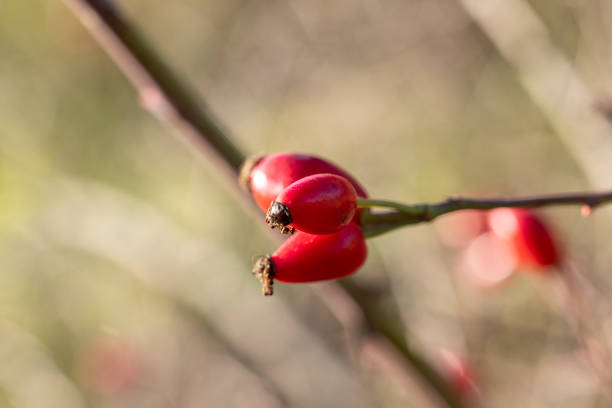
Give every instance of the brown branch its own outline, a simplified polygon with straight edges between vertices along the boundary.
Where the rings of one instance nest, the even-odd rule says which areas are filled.
[[[583,76],[575,67],[573,63],[555,43],[554,37],[529,0],[519,0],[494,2],[478,0],[460,0],[459,3],[473,20],[475,24],[495,47],[511,68],[520,84],[555,130],[555,134],[581,167],[592,185],[596,188],[601,189],[610,187],[610,174],[612,174],[612,137],[612,121],[593,106],[597,101],[597,96]]]
[[[560,266],[560,272],[557,276],[560,291],[565,301],[565,315],[575,332],[586,359],[591,366],[595,375],[601,383],[601,390],[608,401],[612,401],[612,358],[605,334],[602,329],[602,324],[597,318],[591,299],[587,295],[587,289],[594,292],[592,287],[587,287],[588,281],[582,277],[575,268],[567,264]]]
[[[125,17],[111,0],[63,0],[96,40],[101,45],[138,91],[142,106],[164,123],[175,130],[190,145],[206,155],[207,159],[215,161],[215,165],[227,172],[229,176],[235,177],[244,159],[244,155],[226,135],[226,131],[219,126],[218,122],[206,104],[190,92],[189,88],[184,86],[162,59]]]
[[[371,237],[408,225],[431,221],[440,216],[451,212],[468,209],[485,210],[503,207],[524,208],[534,208],[559,205],[581,205],[586,206],[591,210],[603,204],[612,202],[612,191],[604,192],[588,192],[547,195],[517,198],[498,198],[486,199],[464,198],[450,198],[438,203],[408,205],[391,201],[363,199],[358,200],[358,206],[362,208],[388,208],[394,210],[384,213],[362,212],[362,227],[366,236]]]
[[[245,156],[231,141],[205,104],[196,98],[163,61],[145,39],[119,11],[111,0],[63,0],[66,4],[122,70],[138,91],[142,106],[171,128],[207,160],[213,162],[216,168],[222,170],[228,181],[225,185],[238,195],[238,200],[242,203],[247,202],[238,187],[236,176]],[[375,339],[381,336],[394,346],[397,353],[428,387],[432,395],[427,401],[433,406],[445,405],[452,408],[465,406],[456,394],[423,357],[407,346],[398,318],[391,325],[388,317],[377,314],[374,306],[366,301],[366,294],[345,279],[343,286],[334,285],[336,294],[343,301],[352,303],[364,318],[362,324],[357,324],[361,330],[363,345],[369,339]],[[345,318],[339,313],[334,314],[344,326],[356,325],[355,321]],[[325,295],[326,291],[318,290],[319,294]],[[258,211],[255,215],[260,218]]]

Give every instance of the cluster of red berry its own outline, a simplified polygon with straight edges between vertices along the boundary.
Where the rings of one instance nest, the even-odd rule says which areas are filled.
[[[561,266],[562,254],[551,229],[543,219],[531,210],[520,208],[499,208],[488,211],[467,210],[450,214],[439,220],[438,227],[442,240],[450,246],[462,248],[461,271],[475,284],[485,287],[495,286],[509,278],[516,269],[521,268],[539,274],[546,274],[554,267]]]
[[[273,280],[287,283],[308,282],[341,278],[354,272],[364,263],[367,253],[364,235],[359,225],[360,212],[357,208],[357,197],[366,198],[367,194],[361,185],[346,172],[328,161],[309,155],[293,153],[281,153],[252,160],[244,166],[241,175],[242,182],[250,191],[260,208],[266,212],[266,222],[273,228],[279,228],[281,232],[293,234],[273,254],[260,257],[255,264],[252,272],[261,281],[264,295],[273,295]]]
[[[441,239],[446,245],[460,250],[460,270],[470,282],[480,287],[489,288],[500,284],[510,277],[519,268],[538,274],[547,274],[554,267],[559,267],[562,261],[562,253],[552,231],[543,218],[530,210],[521,208],[498,208],[489,211],[469,210],[457,211],[442,217],[435,223]],[[472,368],[467,360],[447,350],[440,351],[439,366],[441,373],[453,390],[463,399],[476,402],[480,396],[480,391]]]

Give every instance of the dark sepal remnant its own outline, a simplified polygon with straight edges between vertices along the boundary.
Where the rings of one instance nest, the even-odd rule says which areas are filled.
[[[271,255],[264,255],[259,258],[254,265],[251,273],[258,278],[262,285],[262,291],[265,296],[269,296],[273,295],[274,271],[274,266]]]
[[[272,229],[278,227],[282,234],[292,234],[295,230],[293,227],[289,226],[293,221],[291,214],[288,207],[284,204],[273,200],[267,212],[266,217],[266,221]]]

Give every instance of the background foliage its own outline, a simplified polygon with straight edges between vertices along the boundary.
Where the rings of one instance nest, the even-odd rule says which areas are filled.
[[[114,406],[277,406],[282,393],[291,406],[341,407],[418,405],[413,393],[364,352],[365,368],[358,369],[345,350],[345,332],[305,286],[278,285],[274,299],[262,299],[257,282],[249,274],[252,255],[274,250],[254,220],[248,218],[206,166],[134,103],[137,95],[61,2],[5,0],[0,3],[0,183],[0,399],[2,406],[47,407]],[[449,0],[332,2],[284,0],[270,2],[129,0],[121,4],[163,54],[201,92],[241,146],[250,152],[305,151],[332,159],[355,174],[375,197],[407,202],[436,201],[450,195],[518,195],[592,189],[585,167],[523,88],[515,67],[508,63],[459,3]],[[520,275],[496,291],[480,291],[467,284],[456,271],[456,254],[442,247],[431,224],[404,229],[370,241],[371,257],[356,279],[376,289],[381,273],[388,273],[412,343],[434,361],[442,347],[468,356],[477,370],[485,406],[512,407],[520,400],[533,407],[603,407],[596,380],[580,355],[551,280]],[[612,92],[612,4],[605,0],[534,0],[529,3],[548,28],[551,39],[602,101]],[[576,266],[590,275],[604,294],[611,285],[610,211],[598,211],[585,220],[576,208],[546,210]],[[90,355],[102,350],[119,360],[108,369],[117,385],[88,374]],[[606,330],[610,328],[609,304],[596,309]]]

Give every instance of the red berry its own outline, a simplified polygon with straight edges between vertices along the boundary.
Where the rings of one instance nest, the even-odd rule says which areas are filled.
[[[474,238],[463,251],[459,264],[459,271],[466,280],[470,283],[482,289],[489,289],[497,286],[508,280],[512,275],[517,264],[516,254],[511,245],[505,240],[492,233],[488,232]]]
[[[266,217],[266,221],[272,228],[279,227],[282,232],[291,232],[295,229],[312,234],[330,234],[338,231],[351,221],[357,207],[357,198],[355,190],[349,181],[342,177],[331,174],[318,174],[311,176],[305,177],[293,183],[283,190],[271,204]]]
[[[89,345],[81,352],[79,360],[79,373],[86,386],[93,391],[102,395],[112,395],[120,393],[136,383],[141,374],[141,360],[139,355],[135,349],[128,343],[124,340],[118,338],[104,337],[98,339]]]
[[[493,233],[510,242],[516,252],[519,264],[528,267],[544,267],[557,265],[560,263],[561,257],[556,243],[550,230],[543,220],[530,211],[523,209],[500,208],[491,211],[488,216],[489,227]]]
[[[328,161],[314,156],[296,153],[279,153],[262,158],[250,168],[245,166],[246,175],[242,174],[241,176],[249,187],[254,198],[258,204],[264,211],[268,210],[272,201],[289,185],[305,177],[316,174],[327,173],[334,174],[346,178],[354,187],[358,197],[367,197],[367,193],[359,183],[346,172]]]
[[[440,364],[443,375],[447,380],[449,384],[458,395],[466,399],[472,399],[478,396],[480,393],[478,386],[474,379],[474,375],[471,368],[466,360],[447,350],[440,350]]]
[[[290,237],[271,255],[261,257],[256,263],[252,272],[262,281],[264,295],[273,295],[272,289],[273,279],[287,283],[299,283],[342,278],[356,271],[365,262],[367,251],[364,236],[360,228],[355,223],[350,223],[336,233],[323,235],[314,235],[299,231]]]
[[[485,212],[480,210],[461,210],[446,214],[440,217],[436,218],[434,226],[439,236],[441,242],[445,245],[452,248],[462,248],[468,246],[470,242],[481,234],[486,230],[486,219]]]

